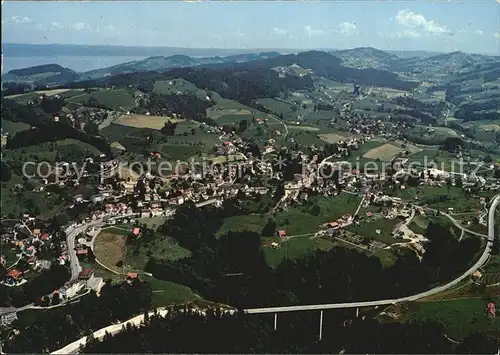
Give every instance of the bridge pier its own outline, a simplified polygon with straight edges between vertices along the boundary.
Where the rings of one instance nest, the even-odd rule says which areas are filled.
[[[321,342],[322,338],[322,334],[323,320],[323,310],[320,311],[320,315],[319,332],[319,339]]]
[[[356,308],[356,318],[360,317],[359,316],[359,308]]]
[[[274,316],[274,329],[276,332],[277,328],[277,325],[278,313],[275,313]]]

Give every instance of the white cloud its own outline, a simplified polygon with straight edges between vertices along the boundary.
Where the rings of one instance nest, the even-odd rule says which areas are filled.
[[[430,34],[451,34],[451,31],[445,26],[439,24],[432,20],[426,20],[424,16],[420,14],[412,12],[409,9],[399,10],[395,18],[396,23],[405,27],[415,29],[422,29]]]
[[[412,29],[405,29],[401,32],[397,32],[396,36],[399,38],[417,38],[421,37],[421,34],[418,32]]]
[[[64,28],[64,25],[61,24],[57,22],[51,22],[51,24],[52,28],[56,29],[60,29]]]
[[[280,35],[285,35],[289,32],[288,31],[284,29],[278,28],[277,29],[276,27],[272,29],[273,33]]]
[[[422,37],[420,33],[412,29],[403,29],[402,31],[392,32],[388,32],[384,33],[380,32],[377,33],[379,37],[386,38],[396,39],[409,38],[417,38]]]
[[[352,35],[356,33],[357,31],[357,29],[355,23],[347,22],[342,22],[344,23],[340,23],[338,26],[340,33],[344,34],[345,35]]]
[[[480,36],[484,36],[482,35],[484,34],[482,30],[476,30],[475,33]]]
[[[13,23],[20,24],[24,24],[33,22],[34,21],[30,18],[25,16],[24,17],[18,16],[12,16],[11,20]]]
[[[73,25],[73,29],[76,31],[83,32],[92,32],[94,33],[99,31],[97,29],[93,29],[88,25],[82,22],[78,22],[80,23],[76,23]]]
[[[308,36],[321,35],[325,32],[321,29],[315,29],[308,25],[307,24],[304,28],[304,29]]]
[[[114,34],[117,34],[121,33],[119,31],[114,25],[111,24],[106,26],[105,25],[104,30],[105,30]]]
[[[78,31],[83,31],[86,27],[85,23],[81,22],[80,23],[76,23],[73,25],[73,29],[77,30]]]

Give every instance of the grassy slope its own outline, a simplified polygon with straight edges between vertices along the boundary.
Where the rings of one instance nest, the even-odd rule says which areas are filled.
[[[87,105],[90,98],[93,97],[97,100],[98,103],[106,106],[116,111],[120,111],[122,108],[126,110],[135,107],[135,99],[130,92],[126,89],[105,89],[101,90],[98,90],[89,94],[81,94],[68,98],[67,102],[71,102],[83,105]]]
[[[418,311],[405,315],[405,321],[416,321],[433,320],[437,321],[443,325],[448,336],[456,340],[461,340],[469,334],[476,331],[483,332],[489,332],[498,334],[500,325],[499,318],[490,319],[485,313],[488,301],[479,298],[475,299],[460,299],[440,301],[420,302]]]
[[[8,120],[2,119],[1,118],[1,123],[2,133],[6,134],[7,133],[14,135],[16,133],[25,130],[29,129],[31,127],[27,124],[22,122],[13,122]]]
[[[359,197],[351,194],[343,193],[335,197],[315,197],[312,201],[320,207],[320,212],[318,216],[314,216],[309,213],[302,207],[293,207],[286,211],[276,212],[275,217],[277,228],[286,230],[287,235],[298,235],[311,233],[315,233],[320,229],[320,225],[339,218],[346,213],[354,213],[360,201]],[[268,218],[273,218],[272,214],[264,215],[248,215],[231,217],[226,219],[223,225],[217,234],[223,235],[230,231],[241,231],[245,230],[259,233],[267,222]]]

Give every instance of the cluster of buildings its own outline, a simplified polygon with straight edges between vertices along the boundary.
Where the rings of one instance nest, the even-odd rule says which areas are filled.
[[[68,255],[52,255],[50,252],[53,246],[52,240],[54,232],[50,230],[50,224],[45,224],[41,222],[37,222],[30,215],[25,215],[22,221],[9,226],[6,225],[1,236],[3,246],[0,260],[2,264],[7,270],[6,276],[0,282],[8,286],[18,286],[25,282],[24,275],[29,272],[48,270],[51,265],[51,260],[43,258],[44,256],[57,257],[61,260]],[[23,260],[23,267],[18,267]]]
[[[83,268],[79,275],[78,274],[78,279],[72,281],[60,288],[58,292],[60,293],[62,300],[72,299],[78,295],[83,293],[87,290],[91,289],[96,291],[97,295],[104,284],[103,278],[99,277],[95,277],[93,268]]]

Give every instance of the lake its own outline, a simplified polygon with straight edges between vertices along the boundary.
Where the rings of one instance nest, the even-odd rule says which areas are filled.
[[[59,56],[33,57],[10,57],[2,56],[2,64],[1,73],[4,74],[11,70],[18,69],[47,64],[58,64],[62,66],[73,70],[77,72],[82,72],[107,67],[127,62],[145,59],[147,57],[140,57],[136,56],[132,57],[124,56]]]

